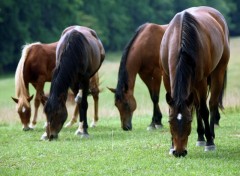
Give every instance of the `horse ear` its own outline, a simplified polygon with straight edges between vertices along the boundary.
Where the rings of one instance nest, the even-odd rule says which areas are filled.
[[[193,103],[194,99],[194,96],[192,92],[188,97],[186,101],[187,106],[189,106]]]
[[[27,98],[28,102],[30,102],[32,100],[34,95],[32,95],[32,96]]]
[[[11,97],[15,103],[18,103],[19,100],[17,98]]]
[[[170,93],[168,91],[166,94],[166,99],[167,103],[171,106],[173,106],[174,102],[174,100],[172,98]]]
[[[116,93],[116,89],[107,87],[111,92],[115,94]]]

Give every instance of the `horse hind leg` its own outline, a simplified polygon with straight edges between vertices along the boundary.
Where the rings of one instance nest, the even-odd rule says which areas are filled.
[[[158,104],[159,102],[159,95],[161,83],[161,75],[159,75],[160,71],[156,69],[153,73],[152,75],[141,75],[140,73],[140,76],[148,88],[151,99],[153,103],[153,113],[152,120],[150,124],[147,129],[148,130],[150,130],[159,129],[163,127],[161,120],[162,120],[162,114]],[[151,79],[148,78],[150,77]]]
[[[197,114],[198,122],[197,120],[198,125],[197,129],[198,135],[198,139],[200,145],[201,142],[201,146],[204,142],[203,133],[204,131],[205,135],[207,141],[205,147],[205,151],[208,151],[215,150],[214,137],[212,132],[210,128],[209,119],[209,112],[206,101],[207,99],[207,80],[203,80],[195,87],[199,87],[198,92],[198,99],[197,101],[200,107],[196,106]],[[205,129],[205,131],[203,127],[202,121],[203,119]]]
[[[77,103],[76,103],[73,116],[69,122],[65,125],[65,129],[66,128],[72,127],[77,121],[77,119],[79,112],[79,107]]]

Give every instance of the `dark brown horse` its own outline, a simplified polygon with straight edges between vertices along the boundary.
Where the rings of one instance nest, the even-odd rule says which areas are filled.
[[[110,88],[111,91],[115,93],[115,104],[118,109],[120,113],[121,123],[123,130],[132,130],[132,117],[133,113],[136,108],[136,101],[134,97],[134,89],[136,77],[137,73],[138,73],[143,81],[146,85],[149,91],[151,99],[153,103],[153,112],[152,121],[148,129],[160,128],[162,125],[161,118],[162,120],[162,114],[158,105],[159,99],[159,94],[161,81],[162,71],[159,64],[159,49],[160,45],[164,32],[167,27],[166,25],[162,26],[155,24],[150,23],[146,23],[138,28],[135,34],[129,42],[126,47],[123,53],[121,61],[118,75],[118,79],[117,88],[115,89]]]
[[[15,76],[15,84],[16,94],[17,98],[12,98],[17,104],[17,111],[23,125],[23,130],[28,130],[32,128],[36,125],[37,121],[38,109],[40,105],[40,102],[44,103],[44,98],[41,96],[44,95],[43,89],[45,82],[49,82],[51,81],[53,69],[55,68],[56,58],[56,52],[57,42],[48,44],[44,44],[37,42],[39,43],[34,43],[25,45],[22,51],[22,55],[17,68]],[[93,96],[95,107],[95,113],[93,122],[96,126],[96,122],[98,119],[98,96],[99,90],[98,86],[99,82],[98,74],[97,73],[90,79],[90,91]],[[36,94],[34,102],[35,110],[33,119],[30,125],[31,111],[31,107],[30,102],[33,98],[33,94],[30,98],[29,91],[29,86],[30,82],[36,90]],[[71,122],[75,120],[79,112],[75,111],[74,115]]]
[[[53,76],[50,90],[50,94],[44,108],[47,117],[46,138],[49,140],[56,139],[67,117],[66,102],[68,90],[70,87],[77,99],[79,103],[80,124],[81,122],[83,126],[77,130],[77,135],[78,134],[84,137],[88,136],[88,132],[87,113],[88,105],[87,98],[89,91],[89,81],[92,76],[97,72],[101,65],[103,61],[105,56],[105,52],[102,44],[95,31],[89,28],[80,26],[73,26],[64,30],[64,31],[58,43],[56,53],[56,67]],[[43,135],[42,140],[46,137]]]
[[[214,128],[214,121],[220,119],[219,107],[222,107],[222,101],[226,80],[227,66],[230,54],[229,47],[229,31],[225,20],[222,14],[213,8],[207,7],[193,7],[176,14],[171,21],[163,37],[160,52],[162,65],[165,72],[163,76],[164,84],[167,91],[166,99],[170,107],[169,116],[170,129],[172,136],[172,147],[171,151],[175,157],[184,156],[188,153],[186,149],[189,136],[191,132],[192,112],[194,107],[196,108],[198,140],[197,145],[205,145],[205,151],[215,150],[214,137],[215,139]],[[208,89],[210,92],[209,106],[211,119],[209,124],[209,112],[207,104]],[[207,141],[205,142],[204,133]]]

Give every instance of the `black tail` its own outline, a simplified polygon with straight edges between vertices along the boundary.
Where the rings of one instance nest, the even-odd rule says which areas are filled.
[[[181,105],[186,98],[188,93],[187,91],[188,89],[187,87],[195,77],[195,71],[196,63],[195,58],[197,54],[198,42],[197,28],[198,24],[196,20],[190,13],[186,12],[185,12],[183,16],[182,23],[181,40],[179,56],[178,63],[176,69],[176,75],[174,87],[174,100],[176,103],[176,105],[181,106]]]
[[[128,89],[128,75],[126,69],[126,64],[128,55],[131,48],[131,47],[138,36],[143,30],[146,27],[147,23],[141,25],[136,31],[134,35],[125,47],[121,60],[118,75],[118,82],[116,90],[115,97],[117,99],[122,99],[124,91],[122,90],[127,91]]]
[[[53,75],[52,84],[50,92],[53,91],[62,92],[67,90],[72,82],[76,79],[76,75],[81,76],[85,75],[87,73],[88,61],[88,52],[89,44],[87,40],[83,34],[75,30],[72,30],[63,35],[62,38],[58,44],[56,56],[57,54],[56,68]]]

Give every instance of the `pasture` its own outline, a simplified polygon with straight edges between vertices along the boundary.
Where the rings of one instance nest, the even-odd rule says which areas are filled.
[[[196,129],[196,119],[194,118],[192,129],[188,144],[188,155],[184,158],[176,158],[168,154],[170,145],[170,135],[168,121],[168,107],[165,101],[165,91],[162,85],[160,96],[160,107],[163,113],[163,129],[152,131],[145,130],[151,121],[152,111],[152,104],[146,87],[138,76],[134,93],[137,103],[137,108],[133,116],[133,130],[129,132],[125,132],[121,130],[120,125],[119,113],[114,104],[114,99],[113,94],[106,87],[115,87],[117,82],[117,77],[119,62],[121,55],[120,53],[107,53],[105,62],[100,70],[100,76],[102,92],[100,95],[99,106],[99,122],[96,128],[89,128],[90,139],[83,139],[74,135],[77,125],[71,128],[61,130],[59,140],[51,142],[39,140],[44,131],[43,126],[45,120],[45,116],[41,107],[39,111],[39,117],[36,130],[26,132],[22,131],[22,127],[17,113],[15,110],[15,104],[10,97],[14,95],[14,76],[0,77],[0,175],[239,175],[240,141],[240,70],[239,72],[240,60],[239,52],[240,46],[240,38],[231,38],[231,56],[228,68],[228,82],[224,101],[225,111],[221,113],[220,127],[216,129],[216,151],[212,152],[204,152],[204,148],[194,146],[197,138]],[[93,102],[92,97],[88,97],[89,101],[88,118],[89,125],[93,114]],[[69,102],[67,106],[69,119],[73,113],[74,105]],[[49,89],[49,83],[44,87],[47,93]],[[31,94],[35,94],[32,87]]]

